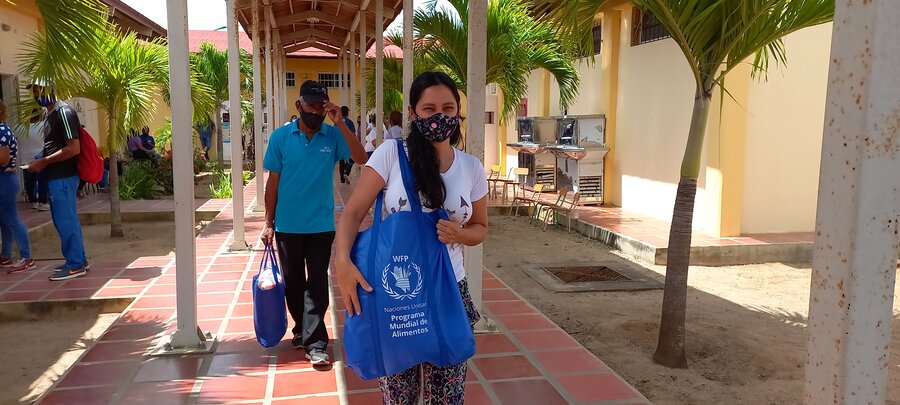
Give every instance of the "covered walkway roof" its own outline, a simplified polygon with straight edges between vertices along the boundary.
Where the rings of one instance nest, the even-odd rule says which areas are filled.
[[[365,10],[366,16],[365,31],[373,34],[376,28],[375,1],[368,0],[236,0],[236,10],[239,22],[247,33],[252,36],[254,30],[251,12],[254,2],[260,7],[269,6],[268,15],[262,15],[261,24],[269,23],[272,29],[277,29],[279,36],[272,36],[280,39],[280,45],[289,53],[309,48],[315,48],[336,56],[345,45],[349,44],[353,32],[358,32],[359,18],[358,11]],[[394,20],[402,9],[403,0],[384,0],[384,19],[382,27],[386,27]],[[368,38],[366,49],[373,45],[375,38]],[[260,32],[264,31],[261,25]]]

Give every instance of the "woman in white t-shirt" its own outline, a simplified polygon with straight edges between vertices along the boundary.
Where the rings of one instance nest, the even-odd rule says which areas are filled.
[[[452,79],[443,72],[426,72],[417,77],[410,89],[410,116],[414,117],[406,144],[406,151],[399,150],[396,141],[386,142],[378,147],[368,161],[357,185],[341,216],[336,235],[336,273],[346,307],[351,317],[360,312],[357,285],[370,292],[372,288],[349,258],[351,249],[361,223],[381,190],[385,191],[384,212],[374,214],[387,216],[399,211],[411,210],[400,172],[398,153],[407,153],[423,209],[427,211],[444,207],[451,221],[440,220],[437,228],[438,238],[447,245],[466,311],[472,326],[480,317],[471,302],[463,265],[463,246],[475,246],[484,241],[488,230],[487,200],[488,186],[483,166],[478,159],[454,147],[460,140],[460,95]],[[384,404],[417,404],[420,388],[424,385],[424,403],[463,404],[466,363],[462,363],[448,367],[440,367],[427,363],[418,365],[397,374],[379,378]]]

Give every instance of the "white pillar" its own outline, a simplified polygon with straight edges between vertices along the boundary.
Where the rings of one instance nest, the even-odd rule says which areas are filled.
[[[245,240],[243,191],[243,163],[242,120],[239,58],[240,52],[238,40],[237,15],[235,9],[235,0],[226,0],[227,10],[226,14],[227,20],[228,48],[228,73],[230,126],[231,150],[233,223],[234,240],[230,249],[233,251],[246,250],[248,246]]]
[[[350,69],[350,93],[349,104],[351,116],[351,119],[355,119],[358,114],[358,109],[356,105],[355,99],[357,91],[356,80],[356,71],[357,73],[355,58],[356,48],[356,44],[351,31],[350,36],[350,53],[348,58]],[[361,124],[363,129],[364,127],[365,119],[361,117]],[[357,129],[358,137],[361,133],[364,136],[360,129]]]
[[[257,0],[253,0],[252,4],[253,48],[252,60],[253,64],[253,88],[254,122],[255,175],[256,183],[256,205],[253,209],[257,212],[264,212],[263,150],[263,138],[262,121],[263,123],[261,72],[262,68],[260,54],[262,48],[260,42],[260,20]],[[262,22],[266,23],[267,16],[263,16]]]
[[[275,114],[276,123],[279,128],[288,119],[284,114],[284,99],[282,96],[283,89],[282,85],[285,80],[285,76],[281,68],[281,54],[279,50],[281,48],[280,35],[277,30],[273,30],[273,53],[272,58],[273,66],[273,72],[274,98],[273,103]]]
[[[403,85],[403,101],[402,105],[404,136],[409,132],[409,110],[407,107],[410,103],[409,99],[410,93],[410,89],[413,79],[414,70],[413,59],[413,0],[403,0]]]
[[[269,10],[270,6],[264,6],[264,12],[267,22],[265,25],[265,45],[264,60],[266,72],[265,82],[266,88],[266,111],[267,121],[266,136],[267,140],[272,132],[281,124],[275,120],[274,87],[274,76],[272,52],[273,48],[273,42],[271,34],[271,24],[268,20]]]
[[[175,350],[182,351],[211,351],[214,346],[211,335],[199,333],[197,322],[196,268],[194,185],[192,176],[174,176],[175,200],[175,216],[177,329],[172,336],[167,336],[153,354],[167,354]],[[192,134],[192,107],[190,91],[190,76],[186,0],[167,0],[169,36],[168,40],[171,105],[171,121],[173,134],[179,134],[172,138],[173,170],[177,173],[193,173],[193,152],[192,137],[187,135]]]
[[[486,79],[486,35],[487,13],[487,0],[469,0],[468,9],[468,19],[467,94],[466,141],[466,152],[484,162],[484,150]],[[475,306],[480,312],[482,305],[483,244],[473,247],[467,247],[464,254],[469,288]]]
[[[384,135],[383,131],[384,99],[384,83],[383,46],[384,42],[383,37],[384,20],[383,5],[383,0],[376,0],[375,32],[374,37],[376,53],[376,57],[375,94],[376,132],[376,145],[382,145]]]
[[[281,98],[282,116],[286,122],[291,115],[287,105],[287,101],[290,97],[287,92],[286,79],[286,54],[283,47],[280,44],[278,48],[279,58],[278,62],[281,72],[280,78]],[[279,39],[278,43],[281,44],[280,38],[280,34],[275,36]]]
[[[340,95],[342,104],[347,102],[347,88],[344,84],[344,78],[347,74],[347,68],[344,64],[346,55],[343,46],[338,53],[338,91]]]
[[[359,12],[359,22],[360,36],[359,34],[360,47],[359,51],[360,55],[359,61],[360,65],[360,108],[361,126],[365,129],[367,126],[368,121],[367,100],[367,86],[366,67],[367,58],[366,35],[366,14],[364,10]],[[365,139],[365,132],[361,138]]]
[[[352,54],[350,54],[346,48],[342,51],[343,61],[343,69],[344,73],[341,78],[341,84],[343,88],[345,96],[344,101],[344,105],[349,107],[352,103],[352,96],[350,91],[350,87],[348,82],[352,80],[351,70],[351,66],[350,62],[352,58]]]
[[[282,118],[287,122],[291,114],[291,110],[288,110],[287,101],[290,97],[287,93],[286,78],[286,54],[283,47],[281,45],[280,34],[276,34],[276,38],[278,38],[278,65],[280,69],[280,90],[281,88],[280,97],[280,105],[282,109]]]
[[[886,395],[894,284],[898,253],[898,231],[900,224],[900,141],[897,124],[900,113],[900,34],[900,4],[895,0],[871,0],[860,2],[837,2],[834,20],[821,166],[810,300],[805,404],[885,404]]]

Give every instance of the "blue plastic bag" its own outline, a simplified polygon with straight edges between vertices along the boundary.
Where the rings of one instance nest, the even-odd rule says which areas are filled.
[[[264,251],[259,273],[253,277],[253,302],[254,324],[257,340],[263,347],[268,348],[276,346],[281,340],[287,331],[287,319],[285,299],[285,290],[283,278],[278,265],[273,247],[266,245]],[[276,284],[270,289],[261,289],[258,284],[260,276],[270,266]]]
[[[402,140],[397,140],[402,178],[410,200],[411,211],[399,211],[382,220],[383,192],[377,196],[373,226],[358,235],[351,253],[351,259],[374,289],[371,293],[357,287],[362,313],[346,319],[343,336],[348,366],[362,379],[366,380],[398,373],[418,364],[427,362],[443,367],[459,364],[475,354],[474,336],[465,310],[446,245],[438,241],[436,228],[438,220],[449,218],[443,209],[427,213],[423,212],[414,181],[404,149]]]

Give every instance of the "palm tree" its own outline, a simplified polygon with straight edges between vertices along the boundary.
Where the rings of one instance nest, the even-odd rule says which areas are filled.
[[[222,103],[228,100],[228,59],[227,50],[219,51],[212,43],[202,42],[198,51],[191,54],[191,68],[200,76],[200,81],[208,86],[212,93],[214,101],[214,107],[206,111],[207,117],[210,113],[215,115],[216,132],[214,130],[214,139],[215,147],[211,158],[217,160],[220,167],[222,163],[223,143],[221,124]],[[246,97],[252,87],[252,70],[251,55],[241,48],[240,53],[241,91]]]
[[[685,352],[685,325],[687,284],[692,230],[693,210],[700,167],[700,161],[712,98],[717,89],[723,93],[728,92],[723,86],[727,74],[754,55],[753,66],[755,73],[766,71],[770,58],[781,64],[785,61],[783,37],[801,29],[832,21],[834,14],[834,0],[630,0],[638,7],[654,15],[668,31],[680,48],[690,67],[696,83],[693,113],[681,168],[669,237],[666,277],[658,345],[653,358],[656,363],[673,368],[687,368]],[[543,0],[544,5],[562,7],[545,9],[551,17],[573,16],[579,6],[583,12],[589,2],[597,6],[592,12],[580,16],[586,20],[592,18],[606,0]],[[557,20],[559,27],[571,22]],[[573,35],[584,35],[585,30]]]
[[[384,73],[383,77],[384,87],[384,113],[386,117],[392,111],[403,111],[403,60],[392,55],[384,55]],[[428,56],[420,48],[413,51],[414,78],[424,72],[433,70],[437,68]],[[394,31],[385,36],[385,43],[402,49],[404,44],[402,31]],[[376,83],[375,59],[367,59],[367,83]],[[375,105],[375,92],[370,90],[367,94],[368,105]]]
[[[55,88],[69,97],[81,97],[93,100],[106,112],[108,120],[107,146],[111,168],[117,167],[117,152],[124,149],[127,128],[139,127],[150,121],[151,113],[157,107],[153,96],[168,84],[168,52],[163,40],[143,41],[133,33],[123,35],[109,24],[104,24],[88,37],[95,39],[96,57],[80,57],[77,69],[70,71],[54,71]],[[51,59],[56,50],[46,34],[39,35],[20,57],[27,62],[26,66],[37,66]],[[118,175],[116,170],[109,170],[110,191],[111,237],[124,237],[119,204]],[[196,82],[194,77],[192,88],[192,99],[195,111],[210,108],[212,101],[208,88]],[[56,27],[48,25],[45,32],[57,31]],[[43,69],[54,69],[42,66]]]
[[[504,94],[500,123],[504,122],[518,111],[521,100],[527,96],[529,76],[534,69],[546,69],[554,76],[560,87],[560,103],[564,109],[576,99],[580,80],[572,62],[573,58],[550,24],[538,21],[530,14],[528,1],[522,0],[489,0],[487,13],[487,82],[497,84]],[[415,10],[414,21],[416,40],[415,49],[435,67],[451,76],[462,89],[466,88],[467,70],[468,0],[448,0],[451,8],[439,7],[434,0],[424,8]]]

